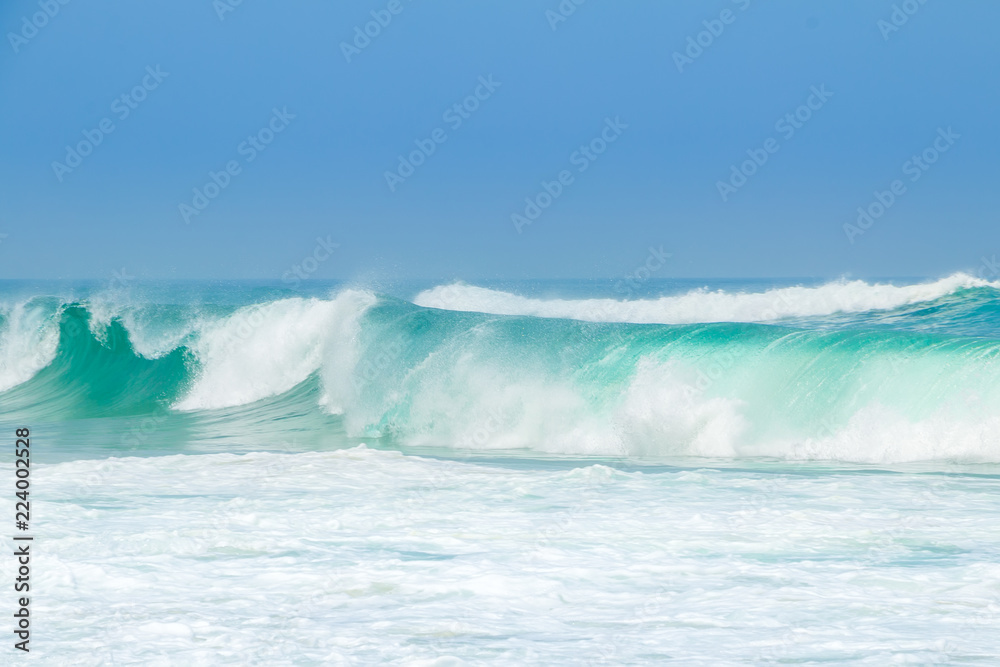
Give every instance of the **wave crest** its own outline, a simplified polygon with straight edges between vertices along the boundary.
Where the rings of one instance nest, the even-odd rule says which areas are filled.
[[[189,348],[198,361],[199,371],[190,390],[174,407],[179,410],[200,410],[237,406],[289,391],[304,381],[326,364],[329,381],[324,400],[335,411],[343,410],[338,404],[343,400],[343,378],[350,375],[354,358],[351,346],[357,335],[360,317],[376,300],[373,294],[349,289],[330,300],[294,298],[245,307],[228,317],[204,327]]]
[[[831,282],[817,287],[783,287],[755,293],[712,291],[701,288],[680,295],[641,300],[589,299],[540,299],[459,283],[436,287],[419,293],[413,302],[422,307],[503,315],[517,315],[599,322],[680,324],[725,322],[770,322],[789,318],[888,310],[918,303],[932,301],[961,290],[982,287],[1000,289],[1000,284],[959,273],[933,282],[900,286],[881,283],[871,284],[860,280]]]

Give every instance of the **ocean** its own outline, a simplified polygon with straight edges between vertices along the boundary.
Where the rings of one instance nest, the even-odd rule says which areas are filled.
[[[121,278],[108,282],[0,281],[0,429],[13,449],[16,428],[31,431],[32,647],[26,661],[61,665],[368,664],[449,665],[480,664],[992,664],[1000,648],[1000,284],[960,273],[940,279],[531,281],[355,283],[153,282]],[[0,460],[5,516],[14,516],[14,458]],[[16,563],[0,558],[0,582],[14,581]]]

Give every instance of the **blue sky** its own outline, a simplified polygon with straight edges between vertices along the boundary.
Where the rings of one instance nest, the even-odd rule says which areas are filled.
[[[661,277],[864,276],[935,276],[967,268],[1000,251],[998,88],[1000,3],[983,0],[765,2],[758,0],[587,2],[539,2],[388,0],[346,3],[185,0],[157,4],[10,0],[0,10],[0,234],[0,278],[103,278],[122,268],[143,278],[279,278],[290,266],[315,253],[318,237],[339,244],[316,268],[315,277],[352,279],[616,277],[644,262],[652,245],[673,254]],[[844,228],[887,193],[901,192],[860,235]],[[74,168],[66,149],[91,140],[102,139]],[[925,168],[905,165],[947,134]],[[525,198],[545,203],[551,201],[529,225],[511,217],[534,212]],[[744,183],[731,170],[767,154]],[[213,178],[226,185],[210,200],[196,200]],[[412,173],[398,161],[423,146]],[[377,35],[345,49],[367,25]],[[207,203],[195,216],[181,207]]]

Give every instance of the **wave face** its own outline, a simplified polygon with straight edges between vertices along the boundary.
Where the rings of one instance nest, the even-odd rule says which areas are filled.
[[[133,435],[105,438],[104,448],[136,447],[153,434],[183,450],[184,443],[234,440],[262,448],[293,440],[305,448],[347,446],[362,441],[386,447],[437,447],[467,450],[520,450],[532,455],[568,454],[607,457],[726,457],[885,463],[920,461],[1000,462],[1000,292],[993,284],[959,275],[935,282],[901,286],[843,281],[815,287],[775,287],[755,292],[701,290],[640,301],[600,299],[539,299],[460,284],[420,292],[414,302],[353,288],[310,297],[271,293],[222,299],[115,298],[99,293],[71,299],[35,295],[0,307],[0,414],[2,419],[76,424],[119,423]]]

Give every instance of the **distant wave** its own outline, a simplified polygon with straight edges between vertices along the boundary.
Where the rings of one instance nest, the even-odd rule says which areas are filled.
[[[754,293],[696,290],[681,295],[642,300],[588,299],[538,299],[460,283],[435,287],[420,293],[413,301],[419,306],[449,310],[570,319],[585,321],[676,324],[722,322],[768,322],[788,318],[887,310],[916,303],[932,301],[962,289],[986,287],[1000,290],[1000,284],[959,273],[937,281],[913,285],[870,284],[860,280],[831,282],[818,287],[784,287]]]

